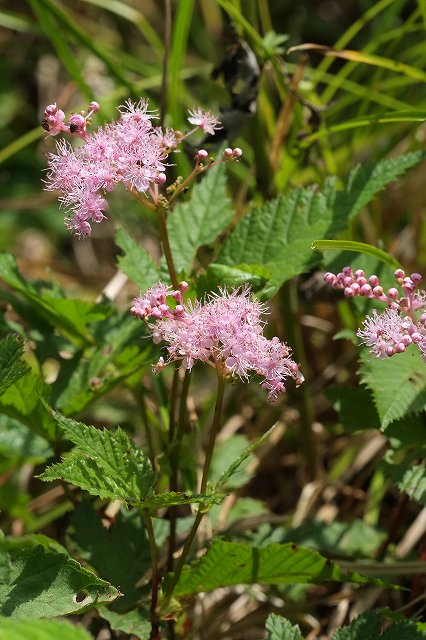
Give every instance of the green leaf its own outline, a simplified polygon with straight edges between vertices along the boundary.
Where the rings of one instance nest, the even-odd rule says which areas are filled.
[[[115,239],[117,244],[123,251],[126,255],[118,257],[118,263],[121,269],[128,277],[132,281],[139,287],[142,292],[156,284],[160,278],[159,270],[146,250],[141,246],[123,229],[119,229],[116,234]]]
[[[226,191],[225,165],[221,164],[208,170],[207,175],[199,182],[195,184],[189,201],[179,203],[169,214],[167,223],[172,254],[177,272],[189,273],[197,251],[199,247],[212,243],[220,233],[232,221],[233,213]]]
[[[265,287],[268,281],[271,277],[271,271],[266,267],[262,265],[252,264],[248,265],[242,264],[237,267],[229,266],[217,263],[211,263],[208,268],[202,284],[205,292],[209,292],[217,288],[219,284],[228,287],[235,287],[249,285],[252,291],[255,292]],[[200,287],[200,281],[198,281],[198,290]]]
[[[266,621],[266,629],[268,632],[268,640],[303,640],[300,629],[297,625],[292,625],[288,620],[277,614],[270,614]]]
[[[0,618],[0,640],[78,640],[91,640],[92,636],[88,634],[85,630],[66,621],[48,620],[37,620],[33,618],[27,619],[18,619]]]
[[[88,324],[106,317],[112,313],[112,306],[93,303],[77,299],[65,298],[60,290],[52,291],[52,287],[49,283],[39,282],[27,282],[19,273],[14,256],[8,253],[0,252],[0,269],[1,279],[21,295],[31,304],[33,314],[39,316],[74,343],[84,346],[92,341],[91,335],[87,328]]]
[[[218,263],[238,268],[243,264],[265,265],[270,271],[272,281],[277,287],[287,279],[310,268],[319,259],[310,249],[313,241],[324,236],[332,218],[332,200],[334,196],[335,182],[329,181],[323,194],[307,188],[297,189],[285,196],[281,196],[267,203],[260,209],[255,210],[244,217],[226,241],[218,259]]]
[[[397,485],[401,491],[406,492],[410,497],[412,499],[416,500],[426,506],[426,471],[424,463],[422,464],[416,465],[406,471],[401,481]]]
[[[379,192],[390,183],[411,168],[417,165],[426,155],[424,151],[418,151],[396,157],[382,160],[376,164],[366,164],[355,167],[350,173],[344,190],[337,193],[334,207],[332,224],[329,233],[335,233],[346,228],[347,222],[363,209],[373,198]]]
[[[371,256],[386,263],[393,269],[402,268],[402,266],[392,255],[373,246],[365,243],[346,240],[319,240],[313,242],[312,249],[322,251],[332,250],[345,251],[350,251]]]
[[[0,415],[0,453],[4,456],[36,461],[37,460],[43,460],[53,455],[53,451],[45,439],[30,431],[28,427],[20,422],[4,414]]]
[[[417,501],[426,506],[426,472],[425,463],[416,464],[420,455],[424,458],[425,450],[417,448],[414,450],[409,451],[402,462],[391,462],[394,457],[398,459],[400,456],[393,456],[394,451],[389,451],[387,458],[383,464],[385,469],[386,475],[391,477],[401,491],[407,493],[410,498]]]
[[[340,422],[346,431],[353,431],[380,428],[380,421],[375,407],[373,402],[372,395],[367,389],[360,387],[337,387],[324,389],[324,394],[331,403],[334,409],[339,415]]]
[[[55,464],[47,468],[40,478],[47,481],[61,479],[84,489],[93,495],[132,504],[139,504],[152,492],[155,480],[155,476],[150,461],[143,453],[130,439],[125,432],[118,428],[114,431],[100,430],[65,417],[56,412],[51,412],[57,423],[64,430],[67,437],[77,446],[69,453],[65,454],[61,463]]]
[[[375,405],[381,421],[381,429],[385,430],[390,423],[410,413],[418,413],[424,410],[426,406],[426,368],[419,351],[414,347],[409,347],[405,352],[388,359],[378,359],[367,353],[362,354],[360,372],[362,383],[372,392]]]
[[[246,438],[237,435],[225,442],[218,444],[214,453],[212,463],[212,471],[217,469],[219,461],[222,468],[225,467],[216,483],[214,491],[217,492],[223,491],[226,486],[237,487],[241,486],[246,483],[249,477],[245,469],[255,449],[266,441],[278,423],[276,423],[267,431],[254,442],[246,446]],[[240,451],[239,455],[232,463],[228,462],[230,455],[235,455],[236,449]],[[229,443],[233,443],[232,449]]]
[[[332,640],[424,640],[425,636],[422,632],[417,630],[415,622],[410,620],[405,620],[402,622],[397,622],[385,628],[385,619],[377,609],[366,613],[355,619],[350,625],[337,630]]]
[[[45,550],[41,545],[30,548],[16,549],[9,554],[2,551],[0,555],[6,555],[10,563],[6,572],[2,571],[0,582],[0,615],[11,617],[52,617],[82,611],[94,604],[107,604],[119,595],[117,590],[109,584],[82,567],[74,560],[65,554]]]
[[[341,558],[371,558],[377,549],[386,537],[385,533],[367,524],[363,520],[355,519],[350,523],[337,520],[330,523],[315,519],[303,523],[297,527],[277,527],[271,530],[270,534],[262,541],[262,545],[274,542],[284,543],[293,542],[317,550],[321,553],[333,554]],[[255,540],[258,545],[261,541]]]
[[[394,110],[386,113],[357,117],[352,119],[348,119],[341,123],[327,127],[323,127],[318,131],[308,136],[300,142],[301,148],[309,147],[315,141],[324,137],[329,138],[333,133],[361,127],[377,126],[378,124],[382,124],[406,122],[424,122],[426,119],[426,111],[423,109],[404,109],[402,110]]]
[[[102,608],[99,612],[102,618],[104,618],[110,625],[113,630],[123,632],[127,634],[133,635],[144,640],[150,638],[151,629],[151,625],[148,611],[136,609],[122,614],[117,613],[106,608]]]
[[[167,507],[189,504],[199,504],[208,509],[212,505],[220,502],[223,496],[215,493],[209,494],[200,494],[173,492],[163,492],[165,493],[152,494],[140,501],[137,505],[140,508],[154,511],[160,508],[169,508]]]
[[[30,369],[29,365],[20,359],[23,353],[24,345],[23,341],[18,337],[13,335],[9,335],[0,341],[0,396],[11,386],[18,380],[24,376]]]
[[[50,396],[51,390],[50,386],[45,384],[41,376],[38,372],[32,370],[21,378],[0,397],[0,407],[2,412],[15,419],[27,426],[33,431],[50,441],[54,440],[56,436],[57,430],[56,424],[53,418],[43,405],[40,398],[41,393],[47,400]]]
[[[251,584],[256,583],[271,584],[320,583],[327,581],[349,581],[359,583],[367,583],[371,580],[356,572],[345,573],[332,561],[321,556],[318,552],[292,544],[271,544],[263,548],[254,547],[246,543],[215,540],[204,556],[190,565],[185,565],[173,594],[179,598],[222,587],[240,584]]]
[[[150,569],[151,563],[148,538],[142,515],[137,511],[120,510],[111,525],[107,528],[103,525],[100,517],[87,501],[83,501],[72,515],[71,523],[74,529],[72,536],[80,551],[81,557],[88,562],[96,571],[98,575],[118,588],[123,596],[114,603],[114,608],[121,611],[134,607],[142,593],[141,588],[136,586],[141,577]]]
[[[310,188],[300,188],[265,204],[262,208],[255,210],[244,217],[225,242],[224,246],[216,263],[239,269],[241,265],[264,265],[271,271],[270,282],[272,286],[269,295],[278,289],[284,281],[308,270],[320,260],[319,255],[311,252],[311,246],[314,241],[329,237],[345,229],[349,221],[382,189],[390,182],[420,161],[424,156],[422,151],[391,159],[386,159],[375,165],[359,166],[352,171],[345,187],[342,191],[336,191],[336,182],[333,178],[327,181],[322,193]]]
[[[151,363],[154,347],[152,341],[143,339],[146,335],[146,329],[145,324],[131,317],[129,313],[121,314],[116,313],[94,325],[92,331],[96,341],[96,345],[77,352],[74,357],[62,364],[57,380],[52,386],[52,403],[63,413],[68,415],[82,411],[92,402],[108,392],[124,380],[137,371],[141,372],[143,366]]]

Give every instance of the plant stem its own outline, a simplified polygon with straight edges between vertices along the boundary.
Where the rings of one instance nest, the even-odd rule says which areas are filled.
[[[176,289],[178,289],[178,281],[173,259],[170,245],[166,221],[166,215],[164,209],[160,206],[157,208],[158,212],[160,229],[160,233],[162,245],[167,264],[168,269],[172,285]]]
[[[151,629],[150,640],[160,640],[159,625],[159,618],[157,613],[158,593],[160,581],[160,577],[158,567],[158,555],[154,532],[151,517],[146,510],[142,511],[148,536],[151,557],[152,575],[151,582],[152,586],[151,591],[151,604],[150,609]]]
[[[204,462],[200,490],[201,494],[205,493],[207,487],[208,479],[216,438],[219,428],[224,396],[225,380],[221,373],[218,370],[218,386],[214,416]],[[200,507],[190,531],[185,541],[183,548],[172,577],[165,591],[162,605],[163,609],[170,601],[177,583],[194,540],[199,526],[204,516]]]
[[[170,479],[169,482],[169,491],[173,492],[178,490],[178,455],[176,449],[178,445],[176,438],[176,415],[176,407],[178,394],[179,380],[179,370],[178,363],[175,363],[175,367],[171,392],[168,439],[169,449]],[[171,507],[169,513],[169,531],[167,568],[169,572],[173,571],[173,558],[176,545],[176,512],[175,508]]]

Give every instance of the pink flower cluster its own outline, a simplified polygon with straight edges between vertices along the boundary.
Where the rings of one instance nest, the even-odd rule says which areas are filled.
[[[263,325],[261,315],[265,309],[260,302],[250,300],[249,288],[235,289],[230,293],[225,290],[208,298],[204,303],[197,302],[191,306],[183,302],[183,294],[188,285],[182,282],[177,292],[160,283],[155,287],[150,289],[142,296],[135,299],[131,311],[135,315],[143,319],[153,318],[156,322],[152,329],[154,342],[166,341],[170,362],[180,360],[185,368],[191,370],[197,360],[213,365],[222,375],[237,376],[246,380],[252,372],[263,377],[262,387],[268,390],[269,400],[275,400],[281,392],[285,392],[285,381],[287,377],[292,377],[298,386],[304,379],[297,364],[291,359],[291,352],[288,346],[275,337],[270,340],[263,336]],[[155,369],[159,370],[167,364],[161,357]],[[168,302],[168,298],[173,300],[172,307]]]
[[[153,114],[149,112],[147,102],[142,100],[136,104],[129,101],[121,108],[119,120],[101,127],[89,136],[82,125],[75,130],[70,118],[69,130],[73,133],[83,132],[84,145],[75,150],[66,142],[62,140],[57,143],[57,153],[48,155],[47,190],[57,190],[61,191],[60,202],[67,212],[66,221],[67,227],[78,235],[89,236],[92,230],[91,223],[100,223],[104,218],[107,202],[102,195],[115,189],[117,185],[122,184],[128,189],[145,193],[152,184],[165,182],[165,163],[170,147],[176,140],[171,132],[164,133],[152,124]],[[50,131],[52,135],[60,130],[65,130],[61,124],[63,112],[51,113]],[[54,105],[50,105],[45,111],[45,120],[50,117],[46,114],[53,109]]]
[[[422,279],[421,274],[415,273],[408,277],[402,269],[395,270],[395,278],[402,291],[402,295],[396,287],[392,287],[385,291],[381,285],[378,276],[374,275],[367,278],[363,270],[358,270],[354,273],[350,267],[346,267],[337,275],[327,272],[323,279],[335,289],[343,289],[346,297],[362,296],[380,301],[387,304],[387,309],[380,314],[373,310],[372,316],[366,318],[363,323],[364,328],[356,333],[376,357],[383,358],[404,352],[410,344],[417,344],[426,362],[426,291],[416,288]]]
[[[66,212],[65,222],[68,228],[78,236],[89,236],[92,231],[92,224],[102,222],[108,205],[105,195],[113,190],[120,184],[129,190],[150,196],[154,204],[158,199],[158,186],[166,181],[166,161],[169,155],[186,136],[169,129],[165,131],[153,125],[156,114],[148,109],[148,102],[142,99],[137,104],[129,100],[119,108],[120,116],[116,121],[100,127],[89,135],[87,130],[91,115],[99,110],[99,103],[91,102],[88,113],[72,114],[65,124],[65,113],[53,103],[45,109],[42,125],[47,134],[54,136],[62,132],[73,134],[84,141],[84,145],[74,150],[70,144],[62,140],[57,143],[57,152],[48,154],[48,169],[46,189],[50,191],[60,190],[60,205]],[[222,126],[213,114],[198,108],[190,112],[189,121],[194,124],[196,129],[212,134]],[[225,149],[223,160],[238,160],[242,153],[240,149]],[[196,156],[197,169],[203,169],[203,162],[209,154],[202,149]]]

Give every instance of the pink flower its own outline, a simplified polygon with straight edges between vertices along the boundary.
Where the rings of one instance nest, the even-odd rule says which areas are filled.
[[[392,287],[385,291],[381,285],[377,275],[373,275],[367,278],[363,270],[357,270],[354,275],[350,267],[345,267],[337,276],[329,272],[324,275],[324,280],[334,288],[343,289],[346,297],[361,296],[387,303],[387,309],[380,314],[373,310],[372,316],[367,316],[363,322],[363,329],[358,330],[357,334],[370,349],[371,353],[377,357],[382,358],[388,357],[404,352],[410,344],[416,344],[426,362],[426,315],[424,311],[426,304],[426,291],[416,289],[422,278],[417,272],[407,277],[402,269],[397,269],[394,274],[398,285],[402,290],[402,296],[396,287]]]
[[[44,112],[44,116],[42,122],[42,126],[45,131],[50,135],[55,136],[61,131],[67,131],[70,129],[64,124],[65,116],[64,112],[57,107],[56,103],[47,106]]]
[[[196,108],[198,109],[189,110],[190,117],[187,119],[190,123],[202,129],[206,133],[214,136],[215,129],[221,129],[222,125],[215,115],[208,111],[204,111],[200,108]]]
[[[163,136],[159,136],[158,131],[152,124],[153,113],[148,111],[147,103],[142,100],[136,104],[129,101],[119,108],[120,116],[117,121],[100,127],[93,133],[89,135],[86,130],[86,117],[76,114],[70,117],[69,127],[61,126],[63,112],[59,112],[54,104],[50,106],[49,132],[69,129],[85,140],[85,144],[74,151],[70,145],[62,141],[57,143],[57,153],[48,155],[48,171],[46,183],[46,190],[59,190],[61,207],[66,211],[65,221],[68,228],[79,236],[91,235],[92,223],[98,223],[102,221],[107,204],[104,194],[115,189],[121,183],[128,189],[145,193],[155,184],[162,184],[165,179],[166,160],[168,152]],[[171,140],[171,134],[167,133],[167,145]],[[97,103],[91,103],[95,111]]]
[[[251,301],[249,288],[235,289],[230,293],[222,289],[218,295],[213,295],[203,303],[195,302],[192,306],[183,302],[183,293],[187,285],[182,283],[179,291],[173,291],[160,283],[141,297],[135,299],[131,312],[144,319],[151,317],[156,321],[152,333],[155,342],[166,341],[170,361],[180,360],[186,369],[191,369],[198,360],[215,367],[223,375],[248,379],[251,373],[255,373],[263,378],[262,386],[267,389],[271,400],[275,400],[285,389],[285,378],[292,377],[298,386],[304,380],[296,363],[292,360],[290,349],[276,337],[270,340],[263,336],[263,323],[261,316],[264,312],[264,305],[257,301]],[[162,358],[157,370],[166,366]],[[173,305],[166,302],[169,297],[173,297]]]

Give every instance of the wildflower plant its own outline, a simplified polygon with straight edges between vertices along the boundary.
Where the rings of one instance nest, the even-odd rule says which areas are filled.
[[[80,243],[86,243],[108,217],[118,246],[117,273],[95,302],[69,296],[59,283],[36,280],[21,275],[13,254],[0,253],[1,296],[7,305],[0,342],[0,428],[1,508],[13,494],[5,537],[0,536],[0,636],[21,640],[40,633],[40,640],[132,637],[151,640],[235,636],[217,612],[215,596],[233,616],[233,604],[241,600],[265,622],[269,640],[302,639],[301,630],[276,612],[297,616],[310,636],[356,639],[363,637],[424,637],[419,625],[385,609],[365,613],[341,633],[333,620],[300,615],[303,592],[311,608],[311,584],[318,584],[325,595],[330,583],[341,583],[341,612],[358,607],[357,585],[391,588],[386,578],[392,572],[409,588],[401,548],[393,552],[405,504],[397,507],[387,531],[380,530],[377,495],[391,478],[394,486],[425,507],[424,426],[421,419],[426,407],[426,292],[421,289],[421,274],[405,272],[386,252],[338,238],[355,231],[354,220],[383,188],[425,159],[421,150],[354,167],[348,176],[324,177],[320,186],[287,186],[298,165],[314,163],[327,130],[320,121],[327,105],[302,97],[304,61],[288,84],[282,58],[284,36],[271,33],[262,38],[250,27],[257,54],[238,36],[213,76],[222,76],[231,103],[218,114],[193,105],[182,131],[164,126],[175,109],[153,110],[146,98],[124,101],[115,120],[95,126],[102,105],[92,100],[86,110],[67,115],[57,100],[44,109],[42,126],[47,167],[43,179],[44,190],[56,193],[67,231]],[[306,298],[314,272],[325,270],[320,248],[355,249],[393,265],[395,286],[384,287],[385,277],[348,266],[323,278],[331,288],[342,291],[345,330],[360,325],[357,335],[366,350],[347,349],[362,385],[328,387],[330,379],[340,380],[329,337],[329,320],[315,317],[336,303],[319,301],[323,288]],[[297,473],[277,474],[280,499],[274,514],[246,488],[258,464],[268,472],[283,442],[298,451],[282,459],[298,459]],[[138,243],[138,234],[119,225],[111,201],[112,191],[134,202],[153,224],[161,255]],[[228,136],[256,111],[257,93],[274,82],[260,82],[264,67],[273,76],[279,91],[265,101],[254,125],[258,143],[246,152],[244,140],[210,153],[210,141]],[[358,473],[358,443],[370,442],[373,434],[380,441],[373,463],[352,488],[350,472]],[[365,518],[352,522],[349,509],[339,521],[336,504],[359,501]],[[29,469],[36,467],[36,491],[47,482],[55,482],[52,491],[30,500]],[[373,309],[360,321],[352,298],[364,298]],[[89,612],[78,627],[52,618]],[[359,558],[373,562],[374,577],[364,574]],[[301,152],[284,156],[282,149],[290,140]],[[190,169],[177,176],[182,155],[189,157]],[[240,10],[225,1],[218,4],[236,18]],[[42,10],[63,16],[56,3],[47,2]],[[385,105],[396,104],[377,89],[373,96]],[[331,146],[314,171],[329,165]],[[370,60],[388,69],[388,60],[373,55]],[[326,396],[338,417],[328,434],[331,409]],[[239,631],[238,636],[255,636],[259,627]],[[28,499],[15,489],[27,481]],[[425,116],[403,112],[403,122]],[[346,446],[346,438],[355,432],[356,446]],[[273,119],[273,108],[284,95],[284,103]],[[119,282],[120,302],[109,286]],[[413,67],[403,63],[397,69],[413,74]],[[305,341],[312,328],[319,343]],[[212,630],[207,629],[205,609],[210,611]],[[340,438],[337,455],[330,433]],[[91,96],[79,74],[74,80]],[[182,18],[187,3],[175,3]],[[269,22],[264,2],[261,22]],[[17,469],[2,463],[11,457]],[[349,263],[338,253],[338,265]],[[303,111],[311,114],[305,128]],[[321,607],[331,606],[321,594]],[[382,559],[388,566],[381,575]]]

